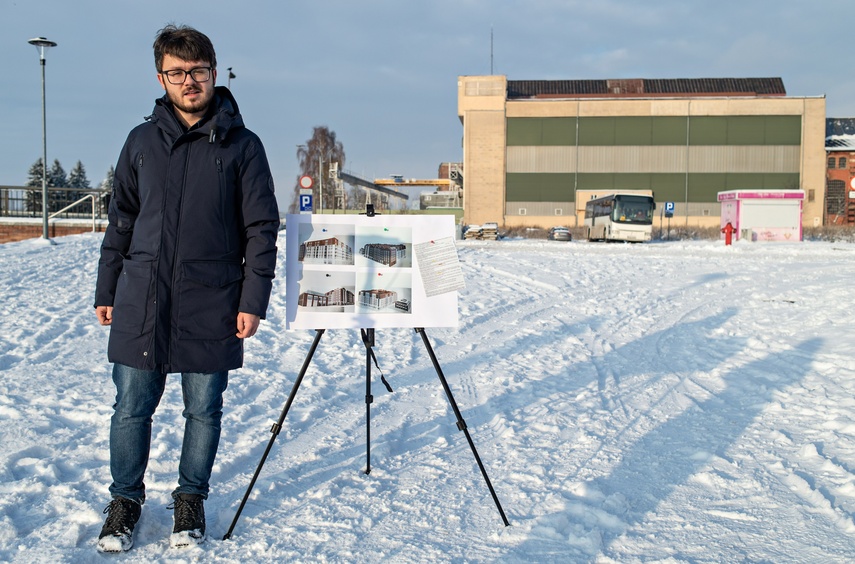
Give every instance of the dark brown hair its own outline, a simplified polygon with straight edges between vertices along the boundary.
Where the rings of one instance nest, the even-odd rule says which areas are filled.
[[[164,55],[170,55],[185,61],[206,61],[210,63],[211,67],[216,68],[216,57],[214,48],[209,38],[204,34],[189,26],[170,24],[158,31],[153,47],[157,72],[161,72]]]

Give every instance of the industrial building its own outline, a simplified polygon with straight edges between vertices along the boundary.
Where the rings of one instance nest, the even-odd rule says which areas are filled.
[[[673,224],[714,227],[719,224],[720,210],[717,193],[732,190],[804,190],[804,225],[821,225],[824,220],[826,170],[824,97],[788,97],[781,78],[582,80],[509,80],[504,76],[460,76],[458,82],[458,114],[463,126],[464,223],[497,222],[506,226],[582,225],[585,201],[593,197],[626,190],[651,190],[659,207],[668,201],[674,204]]]

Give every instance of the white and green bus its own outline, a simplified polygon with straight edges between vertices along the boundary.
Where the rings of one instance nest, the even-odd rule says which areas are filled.
[[[584,224],[587,228],[587,240],[643,242],[651,240],[655,203],[653,196],[625,193],[616,193],[590,200],[586,203]]]

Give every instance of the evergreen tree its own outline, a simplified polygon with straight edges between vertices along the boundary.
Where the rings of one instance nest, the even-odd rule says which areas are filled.
[[[41,212],[42,188],[44,166],[43,161],[40,157],[29,169],[27,187],[31,187],[34,189],[27,191],[26,198],[26,210],[30,212],[35,216],[37,212]]]
[[[66,187],[68,183],[67,175],[59,160],[55,159],[52,165],[48,171],[47,180],[47,184],[48,188]],[[50,213],[57,211],[69,203],[74,200],[69,200],[70,194],[65,191],[49,190],[48,191],[48,209]]]
[[[67,187],[85,190],[92,188],[86,174],[85,169],[81,161],[78,160],[75,166],[68,175],[67,183]]]
[[[29,168],[28,179],[26,186],[29,187],[41,187],[42,185],[44,165],[42,159],[40,158]]]
[[[115,173],[114,167],[111,165],[105,177],[98,188],[102,191],[101,197],[99,199],[101,208],[101,217],[103,217],[107,212],[109,208],[109,203],[112,196],[112,191]]]
[[[68,186],[68,179],[65,171],[58,159],[55,159],[51,167],[48,172],[47,181],[48,187],[64,187]]]
[[[112,189],[115,173],[114,167],[111,165],[105,177],[100,184],[99,189],[106,192],[112,192]]]
[[[90,190],[91,186],[86,174],[85,169],[81,161],[78,160],[74,167],[69,173],[67,181],[67,186],[76,190],[66,192],[68,201],[64,204],[67,205],[80,199],[86,195],[86,190]],[[92,202],[90,198],[77,205],[73,210],[78,213],[92,214]]]

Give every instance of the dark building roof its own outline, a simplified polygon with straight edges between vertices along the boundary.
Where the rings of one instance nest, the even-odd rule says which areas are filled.
[[[851,150],[855,149],[855,118],[826,118],[826,136],[825,145],[827,150]]]
[[[698,96],[785,96],[786,92],[781,78],[699,78],[695,79],[618,79],[596,80],[508,80],[507,99],[573,97],[643,97],[660,96],[675,97]]]
[[[826,118],[826,137],[845,135],[855,135],[855,118]]]

